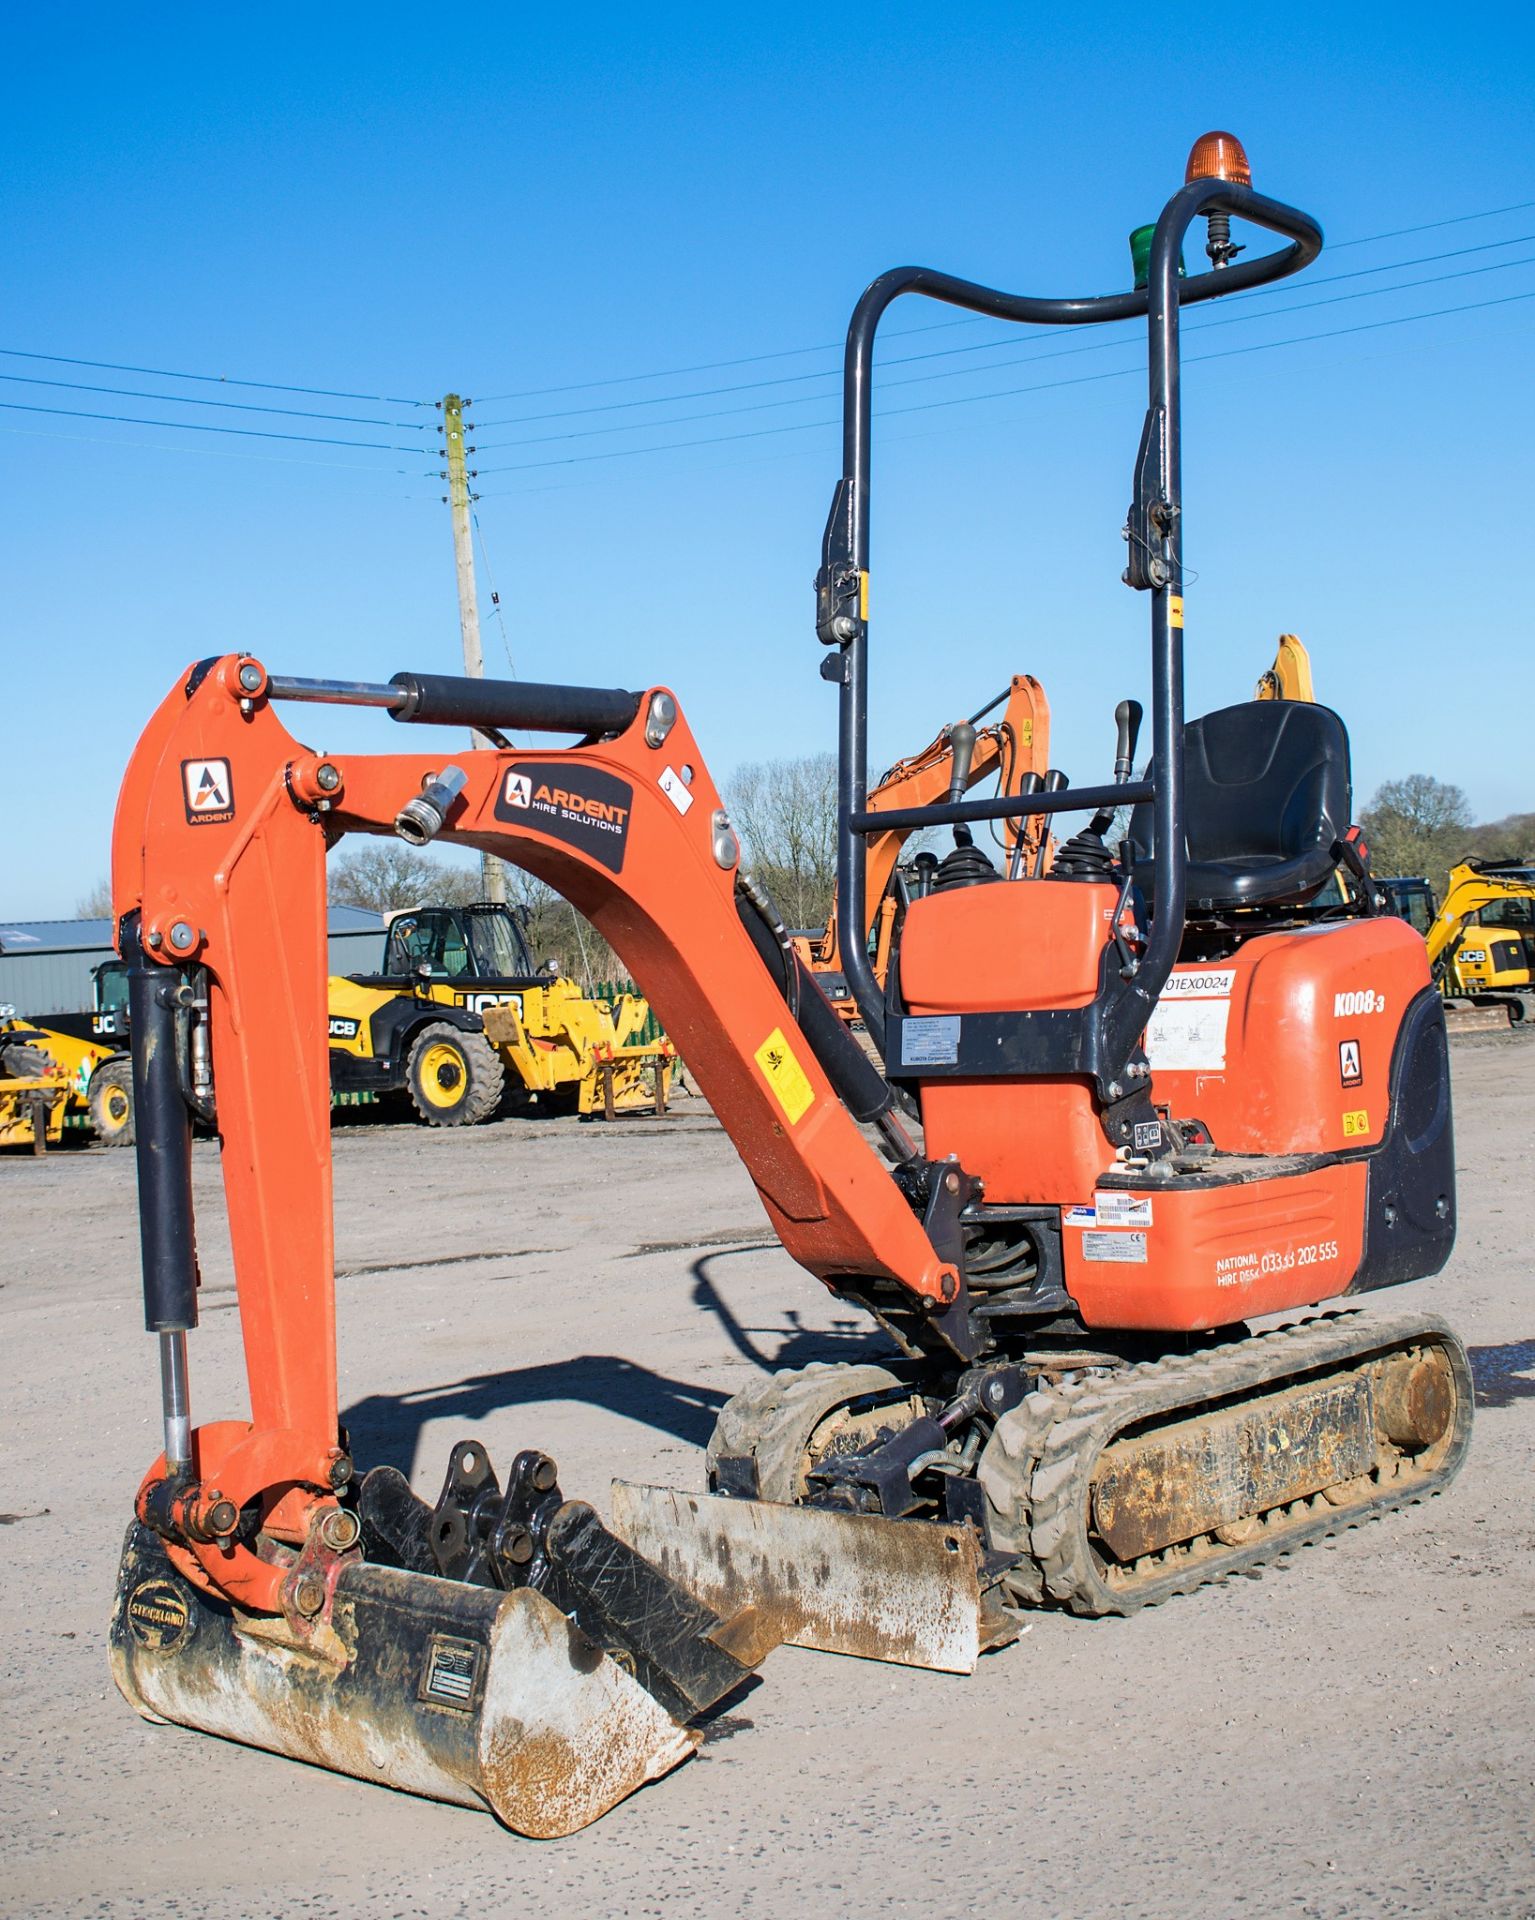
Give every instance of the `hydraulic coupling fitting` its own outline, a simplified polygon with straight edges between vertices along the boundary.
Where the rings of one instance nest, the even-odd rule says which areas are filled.
[[[420,792],[407,801],[397,814],[394,825],[398,836],[413,846],[420,847],[430,842],[443,827],[448,811],[467,786],[467,775],[463,769],[450,765],[431,777]]]

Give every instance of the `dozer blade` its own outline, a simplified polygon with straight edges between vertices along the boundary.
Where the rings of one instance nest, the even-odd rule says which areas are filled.
[[[1017,1637],[1017,1624],[988,1591],[982,1544],[969,1526],[872,1516],[715,1495],[695,1495],[615,1480],[612,1491],[613,1528],[634,1550],[726,1619],[750,1608],[768,1641],[958,1673],[972,1672],[981,1653]]]
[[[175,1571],[156,1536],[135,1522],[126,1539],[110,1632],[111,1662],[117,1685],[138,1712],[441,1801],[488,1808],[513,1830],[537,1839],[569,1835],[592,1822],[638,1787],[667,1773],[693,1752],[701,1735],[682,1724],[542,1594],[526,1587],[505,1591],[362,1562],[346,1566],[337,1578],[330,1634],[317,1650],[293,1641],[282,1621],[248,1616],[203,1596]]]

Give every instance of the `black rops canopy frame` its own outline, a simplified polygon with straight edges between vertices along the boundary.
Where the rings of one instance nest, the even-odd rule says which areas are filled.
[[[1246,188],[1212,178],[1190,182],[1168,201],[1155,227],[1146,289],[1084,298],[1046,298],[1009,294],[921,267],[898,268],[877,277],[859,300],[849,326],[844,361],[843,466],[824,536],[817,590],[817,630],[822,643],[840,650],[823,662],[822,676],[839,683],[838,939],[848,985],[892,1076],[900,1076],[899,1015],[890,1017],[867,956],[864,836],[897,824],[918,826],[1153,801],[1159,862],[1157,906],[1148,947],[1130,978],[1106,963],[1097,996],[1086,1008],[966,1016],[967,1043],[946,1071],[1089,1075],[1106,1101],[1126,1095],[1125,1070],[1177,956],[1184,926],[1186,862],[1182,751],[1183,691],[1181,611],[1173,618],[1182,591],[1179,352],[1179,307],[1274,282],[1309,266],[1322,249],[1322,230],[1308,215]],[[879,322],[896,299],[912,292],[998,319],[1049,326],[1093,325],[1146,314],[1148,327],[1149,402],[1135,473],[1129,524],[1129,584],[1151,592],[1152,757],[1147,781],[879,813],[867,812],[868,579],[873,352]],[[1179,279],[1183,237],[1197,216],[1224,213],[1289,238],[1292,244],[1265,256]]]

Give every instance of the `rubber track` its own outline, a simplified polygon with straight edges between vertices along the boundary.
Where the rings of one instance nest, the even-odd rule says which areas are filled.
[[[1267,1332],[1227,1346],[1132,1366],[1118,1374],[1057,1391],[1059,1415],[1047,1430],[1029,1481],[1028,1539],[1044,1594],[1075,1612],[1096,1615],[1129,1613],[1247,1569],[1437,1492],[1455,1476],[1469,1446],[1472,1385],[1464,1348],[1444,1321],[1424,1314],[1383,1315],[1346,1311]],[[1086,1535],[1093,1475],[1102,1451],[1121,1433],[1161,1414],[1185,1417],[1204,1403],[1233,1399],[1334,1367],[1364,1364],[1378,1353],[1422,1343],[1446,1348],[1457,1387],[1461,1430],[1438,1468],[1378,1484],[1379,1492],[1356,1505],[1334,1506],[1320,1494],[1275,1510],[1280,1519],[1250,1544],[1205,1552],[1175,1546],[1138,1564],[1162,1571],[1112,1584],[1105,1579]]]
[[[814,1429],[837,1407],[849,1401],[899,1388],[895,1375],[875,1364],[813,1363],[801,1369],[781,1369],[739,1391],[722,1407],[706,1450],[710,1485],[715,1484],[715,1463],[721,1455],[753,1457],[758,1464],[760,1498],[793,1504],[803,1490],[798,1479],[799,1464]]]

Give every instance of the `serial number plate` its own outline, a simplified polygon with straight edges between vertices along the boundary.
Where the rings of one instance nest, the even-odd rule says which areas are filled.
[[[957,1063],[961,1028],[961,1016],[907,1017],[902,1024],[901,1061],[902,1066],[944,1065]]]

